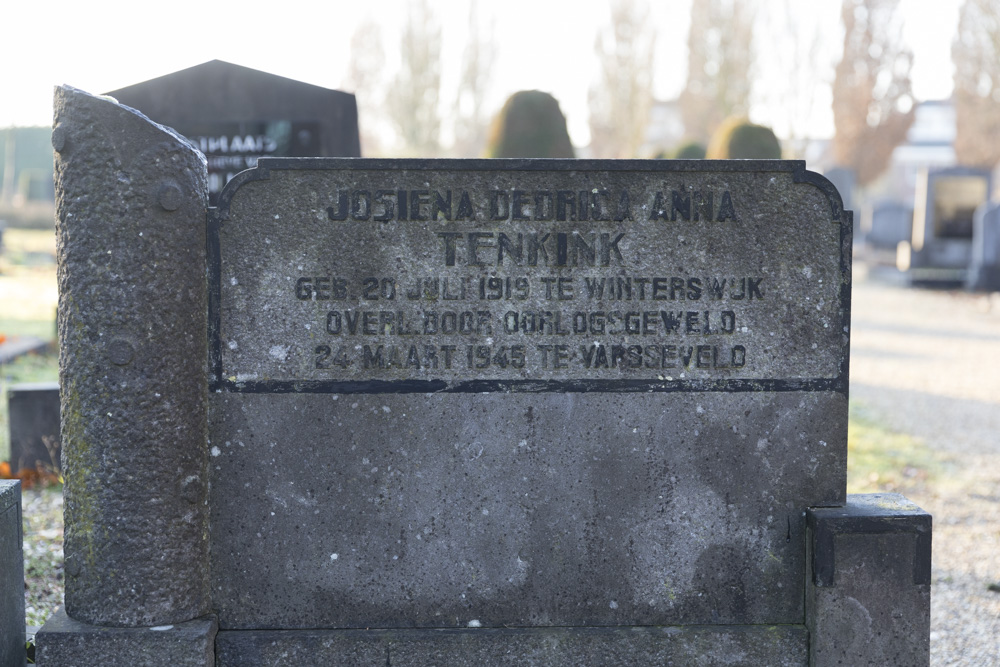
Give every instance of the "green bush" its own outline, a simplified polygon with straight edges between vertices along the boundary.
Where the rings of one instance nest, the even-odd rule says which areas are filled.
[[[519,91],[509,98],[493,122],[486,148],[486,158],[574,158],[575,154],[567,130],[565,117],[561,111],[557,100],[550,94],[539,91]]]
[[[753,124],[744,118],[733,117],[725,120],[712,137],[705,156],[709,159],[781,159],[781,146],[776,136],[770,128]]]
[[[706,155],[706,149],[704,145],[695,141],[688,141],[677,147],[671,156],[674,159],[705,159]]]

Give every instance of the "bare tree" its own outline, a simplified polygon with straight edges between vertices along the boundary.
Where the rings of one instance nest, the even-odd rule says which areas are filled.
[[[752,86],[754,9],[747,0],[694,0],[691,10],[691,21],[688,38],[688,73],[685,88],[680,97],[681,116],[689,139],[705,142],[726,117],[737,115],[745,116],[748,112]]]
[[[830,45],[824,20],[813,5],[789,0],[764,4],[757,26],[769,38],[769,48],[758,52],[760,68],[781,76],[762,77],[753,95],[767,103],[758,107],[766,110],[769,117],[756,119],[774,128],[784,139],[784,151],[790,157],[804,158],[811,120],[818,107],[817,100],[821,82],[832,79],[833,60],[828,51]]]
[[[414,0],[409,5],[409,11],[400,42],[402,62],[387,98],[387,110],[403,145],[403,153],[415,157],[434,157],[440,154],[440,131],[441,123],[439,105],[441,77],[441,26],[431,9],[429,0]]]
[[[383,113],[385,93],[384,69],[385,57],[380,28],[373,20],[369,19],[359,24],[352,36],[350,44],[350,62],[343,85],[344,89],[355,94],[359,110],[359,126],[363,155],[381,154],[383,147],[378,137],[382,134],[379,130],[384,121]]]
[[[960,10],[958,30],[952,48],[952,59],[955,67],[954,84],[954,97],[957,133],[954,145],[957,158],[960,164],[993,168],[1000,160],[1000,3],[996,0],[966,0]]]
[[[611,4],[611,32],[599,34],[595,47],[600,58],[600,81],[589,93],[591,144],[593,157],[636,157],[646,133],[652,101],[653,53],[656,37],[650,20],[648,7],[644,0],[614,0]]]
[[[481,154],[485,143],[489,120],[484,102],[490,83],[490,75],[497,49],[494,34],[494,24],[492,20],[485,26],[481,25],[478,0],[471,0],[469,7],[469,24],[454,112],[455,122],[455,142],[454,153],[460,157],[475,157]]]
[[[902,45],[900,23],[897,13],[898,0],[843,0],[842,17],[845,32],[843,55],[836,68],[833,86],[833,108],[835,131],[833,142],[834,157],[838,165],[855,169],[858,184],[862,186],[872,182],[886,170],[895,148],[904,141],[914,116],[910,74],[913,60],[911,52]]]

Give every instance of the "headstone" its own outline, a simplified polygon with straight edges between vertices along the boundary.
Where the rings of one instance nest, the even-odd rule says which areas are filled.
[[[1000,203],[985,203],[978,208],[975,214],[971,264],[967,281],[967,287],[972,290],[991,291],[1000,291]]]
[[[802,615],[803,515],[789,508],[844,504],[846,446],[847,289],[850,233],[829,185],[789,163],[707,163],[704,171],[671,172],[662,160],[622,169],[611,163],[468,163],[263,160],[226,190],[210,227],[210,302],[214,379],[211,389],[213,602],[223,628],[658,626],[682,623],[790,624]],[[294,570],[246,568],[249,562],[299,562]],[[784,234],[768,231],[780,217]]]
[[[223,185],[237,173],[254,166],[258,157],[360,156],[356,100],[352,94],[321,87],[218,60],[205,63],[107,93],[122,104],[135,108],[156,122],[169,126],[188,138],[208,159],[210,201],[214,205]]]
[[[66,614],[38,633],[39,651],[57,666],[102,644],[100,626],[122,626],[116,640],[147,646],[150,626],[195,622],[187,654],[171,653],[176,664],[204,664],[205,643],[213,640],[217,664],[591,664],[707,661],[807,665],[816,638],[859,632],[851,623],[813,623],[806,602],[813,587],[836,587],[871,540],[855,541],[828,567],[832,547],[809,551],[829,523],[806,524],[808,512],[858,507],[845,493],[851,222],[833,186],[795,161],[395,160],[265,159],[230,182],[201,228],[195,223],[206,194],[193,151],[168,132],[105,100],[64,88],[57,91],[60,259],[64,281],[60,316],[66,491]],[[894,642],[918,657],[927,652],[929,582],[907,581],[917,600],[895,610],[919,627],[906,635],[878,616],[879,651]],[[857,602],[879,610],[898,603],[897,582]],[[113,139],[123,153],[140,156],[122,174],[104,155]],[[900,556],[924,556],[926,540]],[[103,392],[83,390],[97,377]]]
[[[57,473],[61,470],[59,421],[60,413],[59,386],[57,382],[42,383],[20,383],[9,386],[7,394],[11,453],[10,460],[12,471],[16,472],[21,468],[33,468],[46,470]]]
[[[973,218],[975,210],[988,199],[991,187],[991,173],[987,170],[962,167],[925,170],[918,179],[915,202],[911,242],[899,244],[899,268],[907,272],[913,282],[932,282],[961,283],[965,281],[970,263],[973,240]]]
[[[894,254],[899,242],[911,239],[913,211],[911,207],[895,201],[879,201],[871,206],[864,226],[865,240],[870,247],[877,250],[890,250]]]
[[[14,666],[24,665],[26,656],[25,647],[25,612],[22,541],[22,528],[20,482],[16,480],[0,480],[0,664]]]

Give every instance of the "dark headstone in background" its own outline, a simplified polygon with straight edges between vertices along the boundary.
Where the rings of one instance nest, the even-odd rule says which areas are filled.
[[[11,385],[8,390],[8,401],[12,471],[16,472],[21,468],[45,468],[55,472],[60,471],[60,411],[59,386],[57,382],[27,383]]]
[[[986,202],[975,212],[971,263],[966,285],[969,289],[978,290],[1000,291],[1000,204]]]
[[[234,174],[255,166],[257,157],[360,157],[360,148],[356,101],[352,94],[325,88],[214,59],[199,65],[107,93],[122,104],[137,109],[154,121],[171,127],[194,143],[208,158],[210,202],[214,206],[219,191]]]
[[[991,189],[991,175],[989,170],[964,167],[951,167],[925,171],[919,176],[915,195],[912,237],[909,243],[900,244],[899,267],[908,272],[911,282],[964,283],[971,261],[973,240],[973,218],[975,210],[988,200]]]
[[[900,241],[911,239],[913,211],[911,207],[895,201],[881,201],[873,204],[866,213],[863,224],[865,241],[873,248],[890,250],[894,253]]]

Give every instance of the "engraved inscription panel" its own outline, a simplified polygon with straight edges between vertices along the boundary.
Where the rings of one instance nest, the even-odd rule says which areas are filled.
[[[364,168],[367,161],[354,161],[355,168],[293,168],[317,162],[265,161],[234,187],[219,229],[217,356],[222,383],[236,389],[257,383],[293,383],[292,389],[324,384],[340,391],[416,383],[412,388],[493,390],[545,388],[664,390],[721,381],[831,381],[840,377],[847,341],[842,292],[842,230],[823,191],[807,183],[794,184],[792,171],[750,172],[672,170],[668,161],[636,170],[594,168],[608,163],[581,162],[576,169],[529,170],[450,162],[451,168]]]

